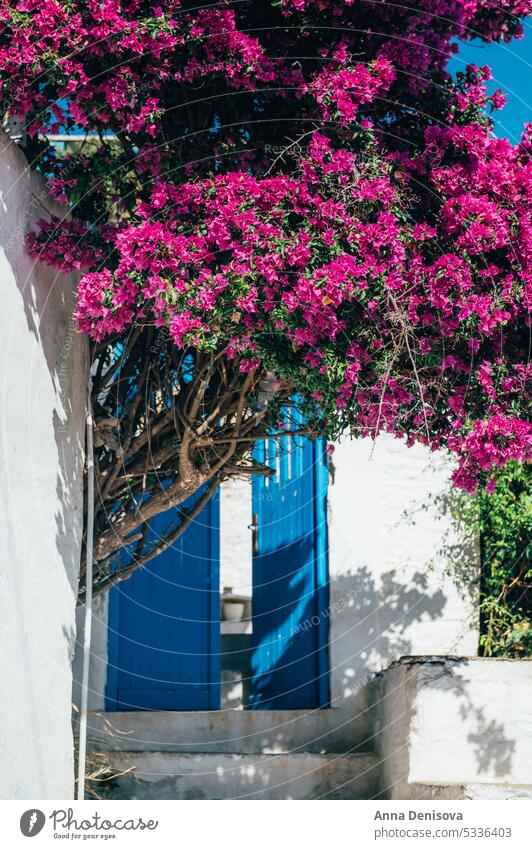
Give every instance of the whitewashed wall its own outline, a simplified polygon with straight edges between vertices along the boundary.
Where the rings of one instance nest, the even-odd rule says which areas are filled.
[[[330,609],[325,612],[331,623],[330,646],[332,704],[339,707],[372,672],[379,671],[403,654],[476,654],[478,637],[477,609],[473,584],[478,570],[477,540],[465,538],[450,514],[455,496],[450,484],[451,462],[444,454],[432,454],[420,445],[410,448],[386,435],[373,444],[370,439],[340,441],[334,448],[328,496],[329,562],[331,585]],[[252,510],[251,487],[246,481],[227,484],[221,498],[221,581],[243,595],[251,592],[251,541],[248,526]]]
[[[75,280],[31,260],[24,247],[24,235],[48,209],[61,210],[47,198],[42,181],[28,169],[21,151],[0,131],[0,259],[2,359],[0,369],[0,425],[2,433],[0,459],[0,671],[3,695],[0,705],[0,797],[22,799],[71,798],[73,793],[73,759],[71,721],[71,664],[75,633],[75,602],[81,540],[85,391],[85,343],[72,327]]]
[[[390,436],[381,436],[374,445],[370,439],[352,440],[346,439],[337,444],[333,459],[333,473],[329,488],[329,561],[331,588],[330,651],[332,701],[338,707],[355,693],[370,673],[381,670],[403,655],[438,654],[476,654],[478,643],[478,615],[474,589],[471,584],[478,571],[478,549],[476,539],[468,539],[457,527],[450,511],[456,496],[449,481],[452,465],[447,455],[431,453],[422,446],[409,447]]]

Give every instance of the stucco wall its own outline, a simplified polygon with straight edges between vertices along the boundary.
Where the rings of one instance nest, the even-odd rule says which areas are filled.
[[[474,658],[433,658],[406,658],[383,673],[376,684],[375,709],[379,733],[377,737],[383,772],[383,787],[388,797],[394,799],[425,798],[532,798],[532,661]]]
[[[330,652],[332,702],[337,707],[354,696],[370,673],[384,669],[401,655],[424,654],[476,654],[478,642],[478,616],[473,583],[478,569],[478,547],[476,538],[469,538],[457,526],[450,511],[456,497],[450,485],[451,463],[447,455],[431,453],[422,446],[409,447],[390,436],[381,436],[374,445],[370,439],[345,439],[335,445],[328,496],[329,562],[331,587]]]
[[[81,539],[86,354],[84,341],[72,327],[75,279],[33,262],[24,248],[24,235],[48,209],[61,210],[47,198],[42,181],[28,169],[21,151],[0,131],[0,259],[2,360],[0,374],[1,457],[0,465],[0,661],[3,698],[0,707],[0,798],[71,798],[73,791],[73,763],[71,721],[71,663],[75,632],[75,601]]]

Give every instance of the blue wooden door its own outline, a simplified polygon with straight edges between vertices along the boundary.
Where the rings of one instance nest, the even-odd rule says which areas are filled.
[[[214,710],[219,708],[219,500],[216,494],[177,543],[110,591],[109,608],[109,653],[106,701],[108,710]],[[161,534],[171,523],[174,510],[152,519],[149,530],[152,535]]]
[[[255,477],[253,481],[253,509],[256,538],[253,560],[253,620],[250,695],[248,700],[250,709],[287,709],[327,707],[329,698],[328,669],[328,574],[326,509],[327,487],[327,460],[324,441],[312,442],[301,437],[284,437],[280,441],[264,440],[257,448],[256,458],[276,471],[272,478]]]

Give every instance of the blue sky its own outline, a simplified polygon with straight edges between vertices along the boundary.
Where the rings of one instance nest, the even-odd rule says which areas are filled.
[[[532,121],[532,18],[525,21],[525,34],[523,39],[513,41],[508,44],[501,43],[487,45],[477,40],[461,46],[458,55],[450,62],[449,70],[453,72],[464,68],[469,62],[481,66],[487,64],[492,68],[493,78],[488,84],[490,91],[501,87],[507,98],[507,104],[504,109],[493,114],[495,125],[494,130],[497,135],[507,137],[514,143],[519,139],[524,123]]]

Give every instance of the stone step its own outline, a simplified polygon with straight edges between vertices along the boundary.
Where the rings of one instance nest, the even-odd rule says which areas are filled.
[[[204,799],[254,799],[258,800],[361,799],[378,798],[379,776],[378,759],[372,754],[335,754],[323,755],[312,753],[267,755],[191,754],[176,754],[157,752],[115,752],[109,754],[113,767],[120,771],[130,770],[116,779],[110,787],[110,799],[160,799],[167,800]]]
[[[94,748],[111,751],[222,754],[273,754],[291,752],[323,754],[328,752],[351,753],[372,748],[367,732],[368,724],[366,712],[352,714],[335,708],[324,710],[249,711],[233,710],[205,712],[143,711],[113,712],[92,712],[88,720],[88,734]]]

